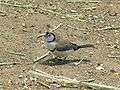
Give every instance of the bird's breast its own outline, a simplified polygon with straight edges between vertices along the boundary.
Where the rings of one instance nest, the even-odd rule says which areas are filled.
[[[56,47],[56,42],[49,42],[51,43],[46,43],[47,48],[50,50],[54,50]]]

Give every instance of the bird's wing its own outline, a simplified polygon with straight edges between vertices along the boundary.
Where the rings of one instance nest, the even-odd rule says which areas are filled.
[[[69,41],[61,41],[57,43],[56,46],[56,50],[59,51],[66,51],[73,50],[77,50],[78,46],[79,45],[74,44]]]

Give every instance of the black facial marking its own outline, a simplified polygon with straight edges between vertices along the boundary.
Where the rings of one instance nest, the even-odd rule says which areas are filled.
[[[47,42],[51,42],[55,41],[55,35],[54,34],[50,32],[46,32],[45,36],[44,36]]]

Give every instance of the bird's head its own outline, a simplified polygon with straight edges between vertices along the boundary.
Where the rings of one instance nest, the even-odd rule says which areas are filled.
[[[55,34],[51,32],[45,32],[41,34],[38,36],[38,38],[43,36],[44,37],[46,42],[51,42],[55,41]]]

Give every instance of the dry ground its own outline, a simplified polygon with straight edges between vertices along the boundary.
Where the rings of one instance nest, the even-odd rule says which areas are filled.
[[[61,23],[64,23],[61,27],[54,31],[62,37],[70,40],[73,42],[79,43],[83,42],[94,43],[96,48],[90,48],[82,49],[76,52],[75,57],[81,59],[85,59],[80,65],[76,66],[70,65],[75,60],[69,61],[71,60],[63,61],[58,61],[54,62],[54,61],[49,62],[49,61],[45,64],[37,64],[36,67],[37,68],[50,74],[57,75],[61,75],[76,79],[81,80],[95,79],[94,83],[96,83],[120,87],[120,30],[120,1],[114,0],[98,2],[99,3],[87,2],[69,3],[63,0],[8,0],[1,2],[6,4],[0,5],[0,63],[10,63],[17,62],[21,64],[9,65],[0,65],[0,80],[4,85],[5,90],[44,90],[48,89],[44,87],[38,82],[40,81],[33,82],[30,76],[29,71],[33,69],[34,64],[32,63],[35,58],[40,56],[46,53],[47,51],[45,47],[42,42],[42,38],[37,39],[38,34],[45,31],[49,31]],[[97,68],[100,64],[103,69],[98,70]],[[26,6],[28,5],[32,5],[32,7]],[[21,3],[19,6],[17,3]],[[14,6],[16,3],[18,6]],[[77,15],[74,18],[73,15]],[[76,88],[72,89],[78,90]],[[64,90],[64,88],[60,89]]]

